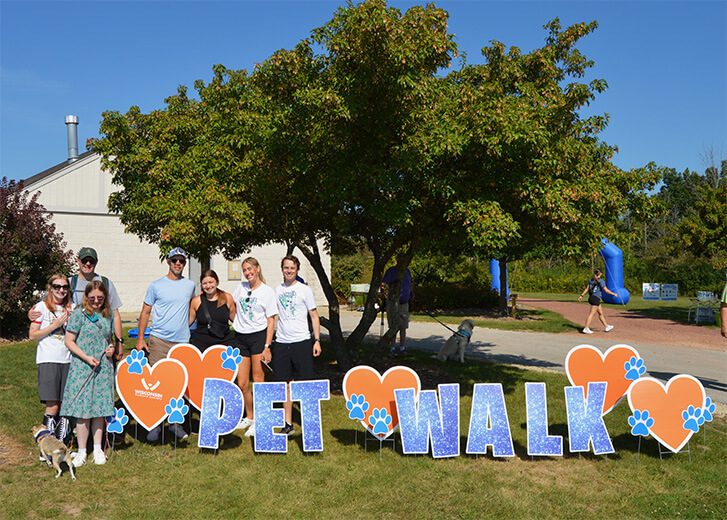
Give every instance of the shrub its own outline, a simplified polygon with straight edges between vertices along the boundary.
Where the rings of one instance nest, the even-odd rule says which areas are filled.
[[[52,274],[58,272],[69,272],[71,267],[71,253],[66,251],[62,235],[55,232],[55,226],[50,221],[50,216],[42,205],[37,202],[37,194],[30,196],[23,188],[22,184],[3,177],[0,183],[0,240],[3,245],[3,253],[0,257],[0,336],[9,337],[20,335],[26,332],[28,327],[27,312],[34,302],[34,292],[45,289],[47,278]]]
[[[410,306],[411,310],[418,311],[427,310],[431,311],[475,308],[480,309],[498,307],[498,295],[487,286],[482,285],[476,286],[460,283],[439,283],[437,284],[423,284],[415,286],[415,297]]]
[[[369,283],[371,278],[373,261],[372,255],[366,252],[358,252],[360,253],[349,255],[333,255],[331,259],[331,277],[332,286],[341,303],[346,302],[351,295],[350,288],[350,284],[365,283]]]

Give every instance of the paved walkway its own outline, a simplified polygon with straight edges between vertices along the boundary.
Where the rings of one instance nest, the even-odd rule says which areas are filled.
[[[637,349],[646,364],[649,375],[664,381],[677,374],[688,373],[701,380],[709,396],[721,403],[727,403],[727,350],[718,345],[687,346],[630,339],[624,331],[620,335],[600,333],[587,336],[582,334],[558,334],[508,331],[480,328],[475,328],[466,357],[483,359],[491,362],[512,364],[564,371],[563,365],[567,352],[573,347],[580,344],[589,344],[604,349],[619,343],[625,343]],[[408,334],[408,348],[437,353],[444,342],[452,333],[438,323],[426,322],[412,322]],[[362,313],[343,311],[341,318],[344,334],[353,330],[360,319]],[[373,339],[379,339],[380,323],[377,319],[367,334]],[[716,330],[716,336],[721,342],[722,338]]]

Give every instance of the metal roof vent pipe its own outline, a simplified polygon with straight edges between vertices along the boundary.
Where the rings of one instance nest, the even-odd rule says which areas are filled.
[[[78,117],[74,115],[66,115],[65,122],[67,129],[68,151],[68,161],[71,162],[77,161],[79,156],[78,149],[78,137],[77,133],[78,121]]]

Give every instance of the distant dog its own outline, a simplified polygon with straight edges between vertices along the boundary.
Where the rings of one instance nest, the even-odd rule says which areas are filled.
[[[457,331],[447,340],[436,357],[441,361],[445,361],[455,355],[458,356],[460,363],[464,363],[464,357],[465,351],[470,341],[474,327],[474,323],[469,319],[465,319],[460,324]]]
[[[41,457],[44,458],[49,467],[52,466],[57,470],[56,478],[60,477],[62,473],[60,462],[66,462],[73,480],[76,480],[73,465],[71,462],[69,450],[65,444],[59,440],[43,425],[39,425],[31,427],[31,431],[39,447]]]

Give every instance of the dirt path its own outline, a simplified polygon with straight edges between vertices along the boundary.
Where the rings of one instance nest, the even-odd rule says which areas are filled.
[[[727,339],[722,337],[718,328],[704,326],[683,324],[669,320],[651,318],[637,312],[603,306],[607,322],[615,327],[611,332],[607,333],[610,339],[620,342],[626,342],[673,345],[723,351],[727,351]],[[589,312],[589,307],[587,303],[570,302],[524,298],[517,301],[528,306],[545,309],[559,313],[569,320],[582,326]],[[596,318],[592,321],[591,328],[594,332],[593,337],[604,337],[603,325]],[[585,335],[574,332],[574,334]]]

